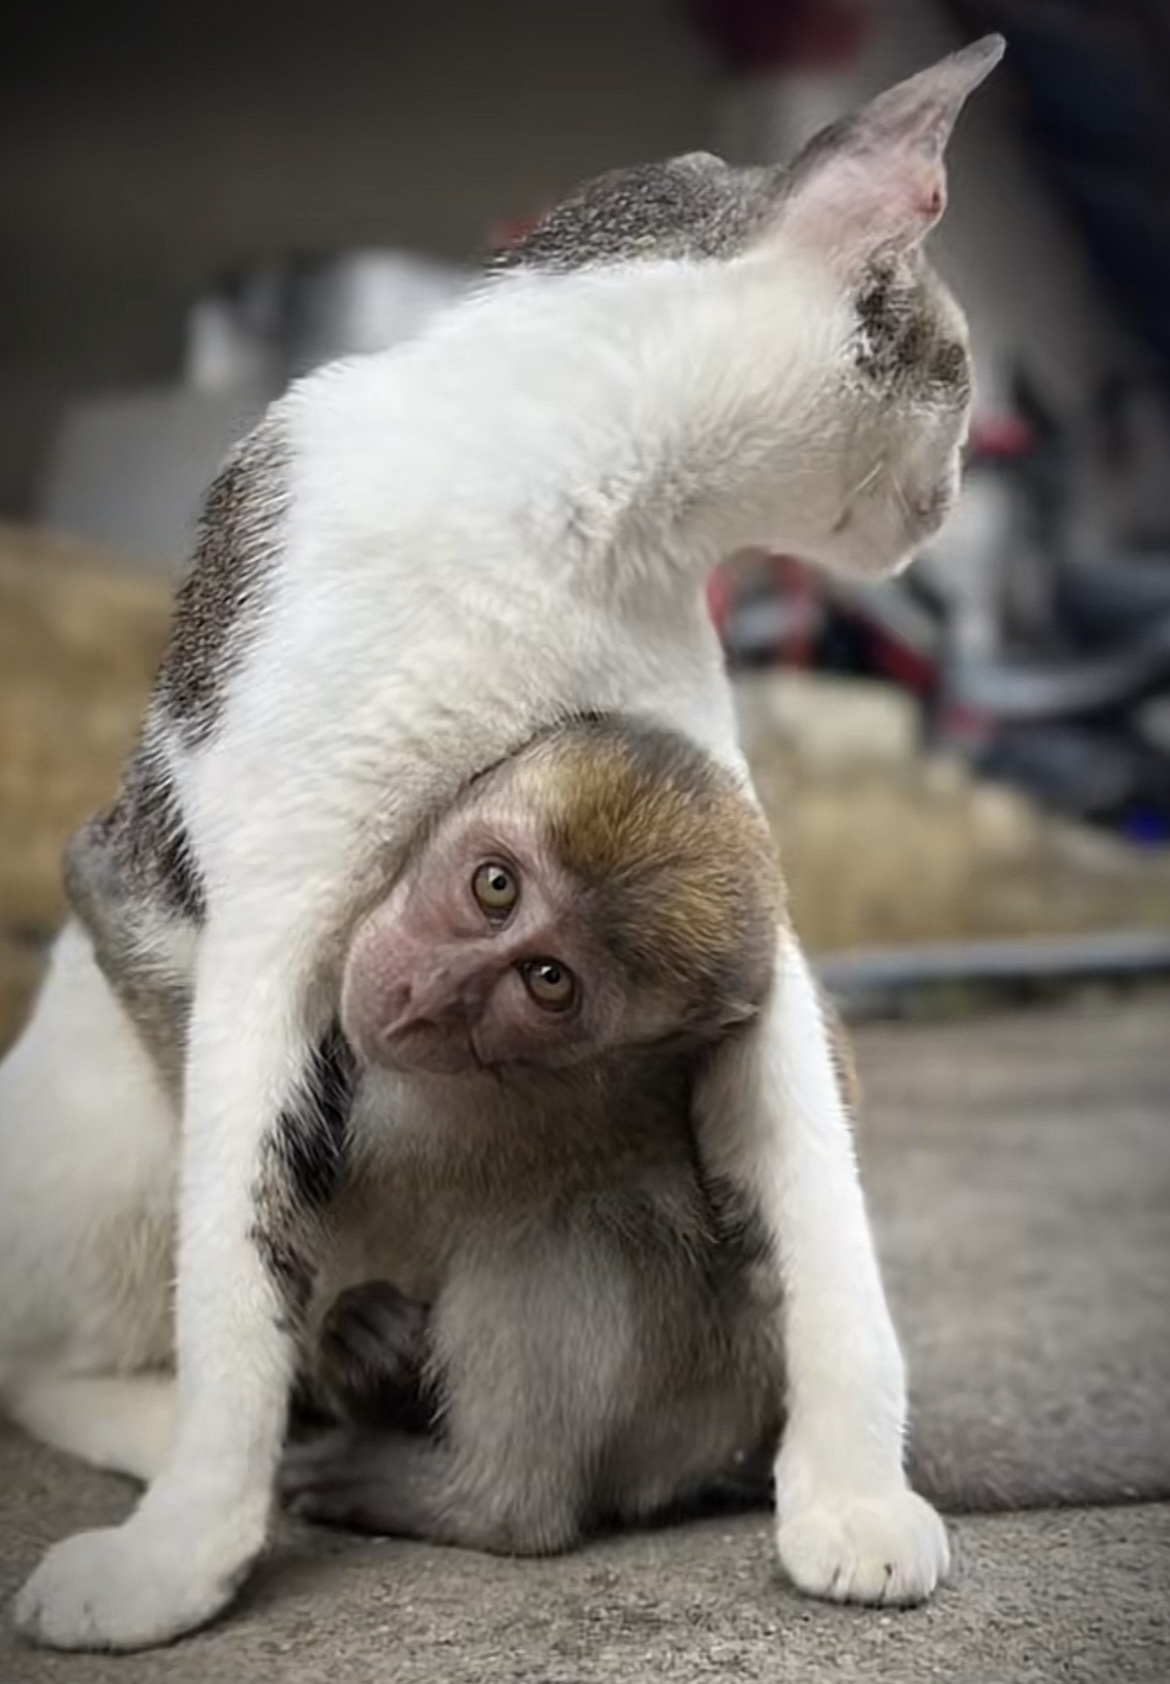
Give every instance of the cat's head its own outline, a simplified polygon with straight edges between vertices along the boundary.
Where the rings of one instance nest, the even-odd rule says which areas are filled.
[[[725,488],[743,515],[737,541],[770,546],[851,574],[878,575],[898,569],[941,524],[956,498],[971,401],[971,366],[964,315],[923,254],[924,239],[943,214],[946,198],[945,148],[964,101],[1003,56],[1003,37],[991,35],[888,90],[858,111],[817,134],[790,165],[737,170],[705,152],[611,173],[590,183],[550,212],[499,262],[535,277],[600,278],[617,316],[626,310],[651,340],[670,336],[680,401],[728,418],[743,450],[728,453]]]

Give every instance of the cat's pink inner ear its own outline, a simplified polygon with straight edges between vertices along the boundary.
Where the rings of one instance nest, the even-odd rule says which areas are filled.
[[[908,251],[921,241],[945,211],[947,186],[943,161],[901,152],[887,156],[843,156],[826,160],[797,192],[785,215],[785,233],[844,271],[862,267],[880,252]]]
[[[794,167],[792,192],[783,217],[786,232],[839,267],[852,269],[881,252],[908,251],[921,242],[945,211],[947,187],[944,155],[953,127],[966,100],[1003,55],[1003,37],[989,36],[879,95],[829,136],[815,138]]]

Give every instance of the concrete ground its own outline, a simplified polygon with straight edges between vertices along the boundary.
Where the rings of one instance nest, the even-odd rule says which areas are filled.
[[[564,1560],[519,1563],[409,1545],[352,1540],[289,1526],[238,1607],[219,1626],[160,1653],[119,1658],[39,1654],[0,1632],[1,1684],[199,1684],[224,1678],[251,1684],[338,1684],[384,1678],[399,1684],[583,1684],[587,1680],[675,1684],[736,1677],[815,1684],[909,1684],[944,1679],[1002,1684],[1165,1684],[1170,1678],[1170,1501],[1170,1424],[1170,1334],[1165,1311],[1170,1269],[1170,997],[1163,993],[938,1026],[871,1029],[860,1035],[860,1064],[868,1092],[863,1150],[888,1277],[917,1381],[919,1438],[925,1467],[961,1500],[990,1462],[1008,1484],[1025,1476],[1074,1506],[953,1520],[954,1577],[926,1608],[896,1613],[838,1609],[800,1599],[779,1579],[766,1515],[721,1519],[598,1543]],[[127,1489],[0,1432],[0,1595],[7,1599],[44,1546],[68,1530],[116,1520],[127,1505]]]

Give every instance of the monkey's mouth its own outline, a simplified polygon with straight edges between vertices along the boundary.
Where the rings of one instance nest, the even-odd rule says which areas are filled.
[[[394,1031],[384,1036],[380,1042],[378,1063],[390,1070],[405,1074],[417,1073],[456,1076],[490,1068],[488,1062],[481,1057],[472,1033],[454,1034],[448,1029],[422,1025]]]

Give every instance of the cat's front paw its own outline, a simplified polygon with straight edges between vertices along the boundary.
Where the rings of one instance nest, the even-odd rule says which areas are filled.
[[[933,1508],[906,1486],[877,1496],[824,1495],[779,1514],[778,1545],[782,1565],[796,1586],[807,1594],[832,1600],[888,1605],[908,1605],[926,1600],[947,1574],[951,1559],[944,1524]]]
[[[194,1545],[189,1527],[166,1528],[135,1517],[122,1526],[75,1535],[52,1548],[18,1594],[14,1609],[17,1628],[34,1642],[60,1649],[137,1649],[165,1643],[208,1622],[229,1602],[255,1552],[217,1561]]]

